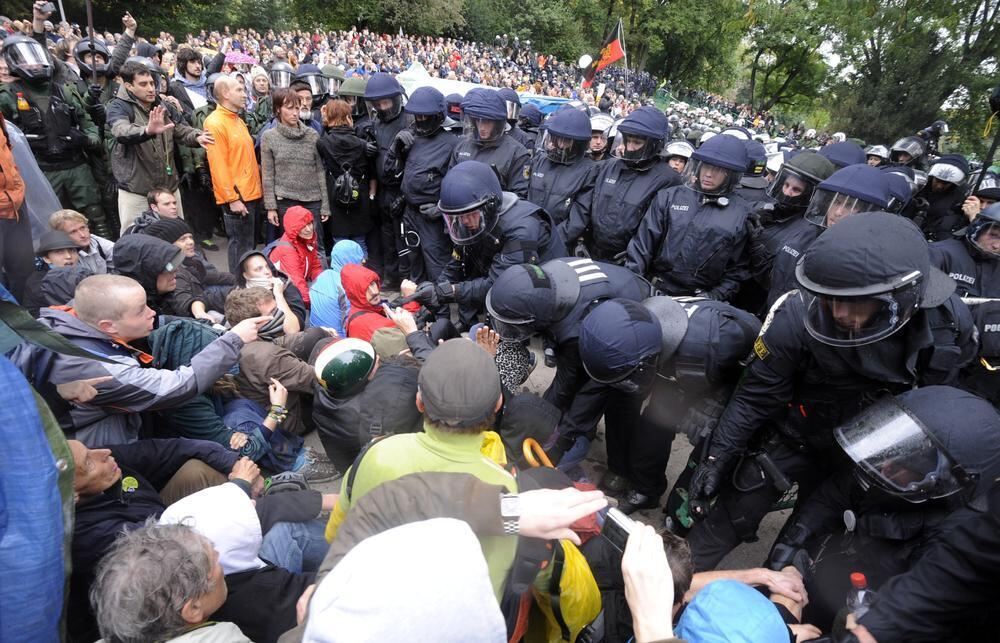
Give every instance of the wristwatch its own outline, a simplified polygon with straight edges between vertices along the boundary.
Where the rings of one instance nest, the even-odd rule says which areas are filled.
[[[500,512],[503,525],[504,533],[508,535],[517,535],[519,532],[519,521],[521,513],[520,499],[517,494],[500,494]]]

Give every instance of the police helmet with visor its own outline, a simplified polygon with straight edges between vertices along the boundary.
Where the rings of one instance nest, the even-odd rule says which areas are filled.
[[[477,243],[489,234],[497,224],[503,199],[503,193],[498,177],[489,166],[477,161],[471,160],[461,162],[448,171],[442,181],[438,209],[444,218],[449,235],[456,245],[471,245]]]
[[[893,199],[890,187],[890,182],[886,174],[877,169],[866,164],[855,164],[836,171],[816,187],[810,200],[804,216],[810,222],[821,227],[831,227],[850,215],[861,212],[882,211],[889,207]]]

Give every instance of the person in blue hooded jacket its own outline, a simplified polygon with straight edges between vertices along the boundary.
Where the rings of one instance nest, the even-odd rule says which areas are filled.
[[[461,105],[465,133],[452,153],[451,167],[468,160],[478,161],[492,168],[498,177],[502,189],[523,198],[527,196],[530,158],[530,153],[525,147],[508,134],[506,103],[497,91],[486,88],[474,88],[466,94]]]
[[[583,238],[593,259],[612,261],[623,255],[651,201],[659,190],[681,184],[681,176],[660,159],[660,152],[670,135],[670,127],[666,116],[654,106],[644,106],[634,111],[621,122],[610,151],[611,159],[601,163],[590,198],[581,198],[573,204],[568,222],[563,232],[568,243],[572,245]]]
[[[340,337],[346,337],[345,322],[350,312],[350,305],[341,283],[341,269],[348,264],[363,264],[366,258],[364,250],[359,244],[351,240],[341,240],[336,243],[330,253],[330,268],[323,271],[310,287],[311,308],[309,314],[309,325],[335,329]]]
[[[695,151],[685,170],[685,185],[664,189],[657,193],[628,246],[626,267],[640,275],[650,277],[660,290],[670,295],[703,296],[726,302],[735,295],[743,282],[750,277],[748,244],[751,232],[751,204],[734,193],[748,165],[745,143],[735,137],[723,134],[712,138]]]

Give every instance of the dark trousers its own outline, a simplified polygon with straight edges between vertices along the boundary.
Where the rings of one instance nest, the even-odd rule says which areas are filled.
[[[419,258],[415,257],[411,260],[411,279],[417,283],[425,281],[437,282],[439,276],[451,258],[453,246],[442,219],[430,219],[420,213],[418,209],[408,206],[406,213],[406,229],[413,232],[419,240]]]
[[[400,251],[404,249],[401,233],[401,215],[394,218],[390,206],[399,195],[398,191],[391,189],[380,189],[377,200],[379,212],[379,224],[381,248],[381,276],[383,281],[397,281],[408,275],[408,265],[406,274],[403,273],[400,264]]]
[[[197,244],[204,240],[211,240],[219,214],[219,209],[215,202],[214,194],[199,187],[193,188],[182,187],[180,191],[185,218],[191,228]]]
[[[666,490],[668,482],[664,473],[668,464],[677,425],[686,412],[689,406],[687,399],[676,387],[665,381],[657,381],[649,400],[636,425],[631,445],[630,472],[629,478],[634,488],[643,494],[652,497],[661,497]]]
[[[258,218],[260,214],[261,200],[246,202],[247,214],[233,214],[228,205],[224,206],[223,218],[226,231],[229,239],[228,252],[228,264],[229,270],[233,275],[238,275],[239,258],[247,252],[255,248],[255,232]]]
[[[27,216],[22,214],[18,220],[8,219],[0,219],[0,266],[3,272],[4,282],[10,292],[19,302],[23,302],[25,282],[34,271],[34,260],[33,245],[30,224]]]

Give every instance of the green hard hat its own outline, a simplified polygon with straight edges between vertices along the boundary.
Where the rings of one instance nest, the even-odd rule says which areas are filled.
[[[322,66],[321,71],[324,76],[338,80],[342,82],[346,79],[345,72],[340,66],[330,64]]]
[[[327,391],[335,397],[348,397],[363,389],[376,364],[375,350],[370,343],[356,338],[347,338],[332,342],[320,352],[316,359],[314,368],[317,378]]]
[[[830,177],[837,169],[835,165],[826,158],[816,152],[808,151],[802,151],[784,162],[784,165],[814,180],[816,184],[820,183]]]
[[[367,83],[367,79],[357,76],[352,76],[344,80],[339,91],[339,95],[344,96],[350,96],[363,97]]]

